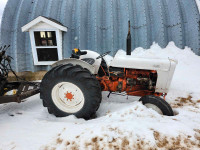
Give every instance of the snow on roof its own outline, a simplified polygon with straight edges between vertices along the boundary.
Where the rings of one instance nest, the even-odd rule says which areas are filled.
[[[196,1],[198,8],[200,14],[200,1],[198,0],[196,0]]]
[[[62,31],[66,31],[67,33],[67,27],[64,26],[59,22],[54,19],[49,18],[42,16],[40,16],[38,17],[27,24],[26,25],[22,27],[22,32],[26,32],[30,30],[30,28],[31,28],[41,22],[43,22],[52,26],[56,28],[57,28]]]

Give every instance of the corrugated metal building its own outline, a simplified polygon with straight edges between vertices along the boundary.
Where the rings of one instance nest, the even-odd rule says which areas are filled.
[[[81,49],[90,49],[102,53],[111,49],[113,55],[119,49],[126,49],[126,38],[128,30],[128,20],[131,21],[132,42],[133,48],[140,47],[149,48],[155,40],[161,47],[165,47],[170,41],[174,41],[177,46],[181,48],[187,46],[191,47],[196,54],[200,55],[200,15],[195,0],[8,0],[4,13],[2,21],[2,25],[0,37],[2,43],[11,45],[11,49],[8,53],[14,58],[13,66],[16,71],[35,71],[47,69],[47,66],[34,66],[29,33],[21,32],[21,27],[22,27],[39,16],[43,16],[54,19],[58,21],[68,28],[68,31],[63,33],[62,44],[62,52],[64,58],[69,57],[73,48],[77,47]]]

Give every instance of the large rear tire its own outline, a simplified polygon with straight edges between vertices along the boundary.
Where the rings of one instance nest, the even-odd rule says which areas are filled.
[[[162,115],[170,116],[174,116],[174,113],[171,107],[165,100],[160,97],[159,97],[152,95],[149,95],[141,97],[139,101],[142,101],[143,105],[144,105],[148,108],[151,108],[157,112]]]
[[[41,91],[40,96],[43,101],[43,105],[47,108],[49,113],[54,115],[58,117],[64,117],[70,115],[74,115],[79,118],[89,119],[93,117],[100,105],[102,97],[101,92],[101,88],[99,83],[95,76],[90,73],[87,69],[85,69],[78,65],[74,66],[71,63],[66,65],[61,65],[54,68],[49,71],[44,77],[41,83]]]

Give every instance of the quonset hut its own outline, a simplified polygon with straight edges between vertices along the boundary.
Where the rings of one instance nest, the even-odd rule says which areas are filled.
[[[0,36],[2,44],[10,44],[11,47],[8,53],[10,55],[14,58],[13,65],[14,69],[19,72],[24,71],[33,71],[46,70],[50,64],[54,61],[69,57],[73,48],[88,49],[101,53],[112,50],[113,56],[118,49],[126,49],[126,38],[128,30],[128,20],[130,20],[131,24],[132,43],[133,49],[137,47],[149,48],[155,40],[161,47],[165,47],[170,41],[174,41],[176,45],[181,48],[187,46],[191,47],[196,54],[200,55],[200,17],[197,5],[195,0],[9,0],[3,13],[1,32]]]

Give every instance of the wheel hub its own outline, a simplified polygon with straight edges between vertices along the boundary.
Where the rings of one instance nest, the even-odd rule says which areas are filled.
[[[74,100],[74,96],[71,92],[69,93],[68,91],[65,95],[65,97],[67,100],[68,101],[69,100],[70,101]]]
[[[148,108],[150,108],[157,112],[158,114],[163,115],[163,113],[161,109],[155,105],[153,104],[148,103],[144,105]]]
[[[83,107],[85,100],[82,90],[76,85],[72,83],[66,82],[63,82],[56,84],[52,91],[52,98],[56,106],[58,107],[65,112],[70,113],[74,113],[78,111]]]

